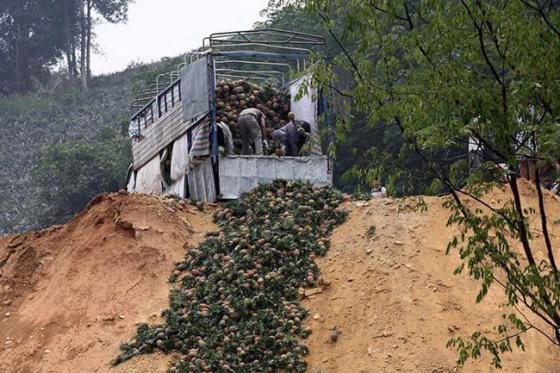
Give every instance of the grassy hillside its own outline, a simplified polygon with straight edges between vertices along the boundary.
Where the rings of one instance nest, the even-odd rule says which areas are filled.
[[[135,68],[123,72],[94,78],[89,91],[84,94],[75,88],[69,87],[62,88],[52,96],[43,96],[31,95],[0,98],[0,189],[2,197],[0,199],[0,233],[15,232],[40,227],[42,223],[41,215],[49,206],[39,197],[43,189],[55,189],[61,185],[38,185],[31,172],[34,164],[49,147],[59,144],[85,143],[97,147],[103,134],[111,129],[115,136],[121,136],[123,125],[127,123],[128,107],[133,79],[136,73]],[[68,183],[68,179],[58,181]],[[121,177],[125,177],[126,168]]]

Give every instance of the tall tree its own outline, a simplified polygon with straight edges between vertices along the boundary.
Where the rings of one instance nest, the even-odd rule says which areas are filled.
[[[56,64],[64,55],[69,78],[80,80],[82,88],[87,89],[88,81],[91,77],[91,56],[93,45],[94,28],[99,19],[114,23],[123,22],[127,20],[128,7],[132,0],[3,0],[0,4],[0,69],[1,93],[23,92],[32,88],[33,79],[40,80],[48,76],[50,68]]]
[[[94,26],[98,21],[103,20],[112,23],[117,23],[126,22],[128,18],[128,9],[133,0],[81,0],[80,20],[81,28],[81,52],[80,56],[81,62],[81,76],[82,88],[87,89],[88,82],[91,77],[91,61],[92,43],[94,35]]]
[[[498,339],[477,331],[466,339],[456,338],[448,343],[459,350],[459,362],[479,357],[482,349],[490,353],[496,366],[500,366],[500,353],[511,350],[513,342],[522,347],[521,335],[530,330],[538,332],[560,347],[560,250],[551,243],[549,231],[550,219],[547,214],[540,180],[547,167],[560,159],[560,81],[556,78],[560,73],[560,14],[558,2],[546,0],[497,1],[489,0],[381,0],[359,1],[335,0],[304,0],[295,2],[319,17],[341,52],[334,63],[349,72],[354,82],[349,93],[354,110],[368,116],[370,123],[379,126],[391,126],[402,134],[404,149],[412,149],[429,169],[433,179],[450,193],[451,198],[446,205],[452,212],[448,224],[459,226],[461,233],[450,241],[448,249],[458,249],[463,261],[457,272],[466,271],[482,284],[477,300],[481,302],[491,286],[501,287],[505,294],[505,303],[515,309],[497,329]],[[451,167],[446,167],[438,153],[458,144],[466,144],[469,140],[477,146],[482,167],[465,179],[461,177],[467,167],[466,159],[452,160]],[[535,166],[535,187],[539,202],[536,211],[528,208],[520,197],[518,164],[520,159]],[[511,199],[500,205],[486,199],[483,193],[493,186],[506,184]],[[335,75],[331,68],[315,64],[315,76],[325,86]],[[528,222],[533,218],[540,222],[539,233],[543,235],[543,243],[535,242]]]
[[[349,104],[351,101],[349,91],[354,85],[351,72],[336,64],[333,69],[334,78],[329,83],[327,92],[337,93],[329,96],[329,105],[334,114],[333,118],[339,122],[335,129],[336,149],[334,167],[334,182],[337,187],[347,192],[360,192],[369,191],[372,186],[383,184],[392,195],[399,196],[413,194],[430,194],[441,193],[441,187],[432,183],[432,178],[422,160],[412,149],[403,149],[402,145],[406,143],[399,130],[389,123],[370,123],[370,117],[359,112]],[[256,24],[256,28],[268,27],[310,33],[324,36],[327,43],[327,60],[333,60],[340,52],[339,43],[343,43],[345,50],[353,51],[359,43],[360,35],[347,35],[344,40],[334,39],[318,14],[307,12],[296,3],[283,0],[271,0],[261,15],[266,17],[265,21]],[[439,155],[441,159],[466,156],[466,146],[458,146],[442,151]],[[333,22],[334,32],[341,33],[340,23]],[[342,22],[344,13],[332,15]],[[446,162],[445,167],[449,167],[451,162]]]
[[[71,26],[67,29],[71,32],[68,42],[67,48],[73,52],[67,54],[69,76],[76,78],[79,77],[82,89],[88,89],[88,82],[91,77],[91,57],[93,45],[94,33],[94,27],[99,21],[104,20],[114,24],[127,21],[128,8],[132,0],[64,0],[67,4],[67,24]],[[79,73],[77,67],[77,62],[79,59]],[[78,59],[76,56],[79,50]]]
[[[90,53],[86,50],[88,46],[87,44],[88,36],[91,32],[91,30],[87,28],[90,23],[88,19],[86,18],[89,13],[87,9],[89,1],[87,0],[82,0],[82,3],[79,8],[79,17],[80,39],[80,76],[81,86],[85,91],[88,87],[88,77],[87,70],[88,72],[87,60],[86,56]]]
[[[92,38],[92,30],[93,26],[92,17],[92,12],[93,4],[92,0],[86,0],[86,17],[87,21],[86,26],[87,30],[88,30],[86,38],[86,52],[87,50],[86,63],[87,69],[86,73],[87,75],[86,79],[88,82],[91,78],[91,60]]]
[[[56,63],[61,54],[63,43],[60,31],[54,27],[61,20],[57,10],[56,0],[5,0],[0,5],[0,93],[22,92],[31,88],[34,79],[42,79],[48,72],[48,68]]]
[[[78,12],[78,2],[75,0],[61,0],[61,11],[63,19],[64,35],[64,51],[66,58],[67,69],[69,78],[73,79],[78,77],[76,50],[76,36],[78,32],[77,26]]]

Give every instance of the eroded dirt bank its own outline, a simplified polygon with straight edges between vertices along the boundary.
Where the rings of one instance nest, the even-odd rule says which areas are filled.
[[[498,308],[503,300],[500,289],[494,289],[481,304],[474,304],[479,285],[465,276],[454,276],[453,272],[459,262],[457,252],[445,256],[445,247],[454,230],[446,227],[448,211],[441,207],[442,198],[426,198],[428,213],[398,211],[404,200],[381,199],[355,203],[348,221],[334,230],[332,245],[326,257],[318,260],[321,271],[332,285],[303,303],[311,311],[307,324],[314,330],[309,339],[309,371],[319,367],[322,373],[343,372],[454,372],[457,353],[444,347],[449,338],[460,335],[466,337],[476,330],[490,332],[501,320],[501,315],[510,310]],[[560,372],[560,350],[534,331],[524,336],[527,351],[504,355],[503,372]],[[551,224],[560,217],[560,200],[548,193],[546,200],[554,247],[560,248],[560,228]],[[468,372],[492,372],[488,358],[456,370]],[[521,188],[525,204],[536,207],[534,187],[528,183],[523,183]],[[498,205],[505,200],[507,194],[496,190],[488,199]],[[330,343],[330,329],[335,326],[340,332],[337,343]],[[545,247],[539,230],[535,229],[534,234],[540,246]],[[367,230],[375,225],[375,234],[370,238]],[[531,220],[534,227],[541,223],[535,215]]]
[[[161,311],[167,307],[169,290],[168,279],[174,264],[185,255],[185,246],[197,244],[208,230],[214,229],[210,212],[201,212],[192,206],[166,199],[125,193],[99,196],[91,202],[87,209],[66,225],[54,227],[44,231],[0,239],[0,362],[0,372],[109,372],[109,363],[119,352],[119,344],[133,337],[137,323],[157,321]],[[169,358],[157,354],[149,358],[127,362],[111,372],[165,371]]]

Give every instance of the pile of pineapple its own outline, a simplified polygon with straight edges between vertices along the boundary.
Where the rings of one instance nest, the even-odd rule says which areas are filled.
[[[239,154],[241,147],[241,139],[237,125],[237,121],[241,112],[247,108],[256,108],[263,112],[266,118],[268,135],[274,130],[280,128],[288,122],[288,114],[290,111],[290,97],[288,93],[270,85],[259,86],[242,80],[222,80],[217,83],[216,95],[217,120],[223,122],[228,125],[233,136],[234,147]]]
[[[307,368],[303,357],[309,352],[302,340],[311,332],[301,325],[308,312],[300,306],[299,301],[303,288],[316,286],[321,280],[319,270],[313,260],[315,256],[325,254],[329,245],[328,237],[333,228],[345,220],[346,212],[337,209],[342,199],[341,194],[330,188],[316,188],[304,182],[288,182],[279,180],[269,185],[262,185],[216,212],[215,219],[221,228],[220,232],[212,232],[198,248],[189,250],[184,260],[178,264],[171,277],[176,286],[170,297],[170,308],[163,312],[166,324],[157,326],[141,325],[133,342],[122,345],[122,353],[113,363],[118,363],[135,355],[155,351],[178,352],[182,357],[170,368],[170,372],[227,372],[284,371],[303,372]]]

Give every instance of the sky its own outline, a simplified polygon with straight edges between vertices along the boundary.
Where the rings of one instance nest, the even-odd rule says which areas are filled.
[[[131,62],[149,62],[158,60],[166,56],[177,56],[202,45],[202,39],[214,32],[219,32],[251,29],[255,22],[263,20],[259,15],[260,11],[266,7],[268,0],[137,0],[129,7],[129,21],[125,24],[114,24],[104,23],[97,25],[95,31],[97,35],[96,40],[99,50],[92,58],[92,71],[94,75],[105,74],[123,70]]]

